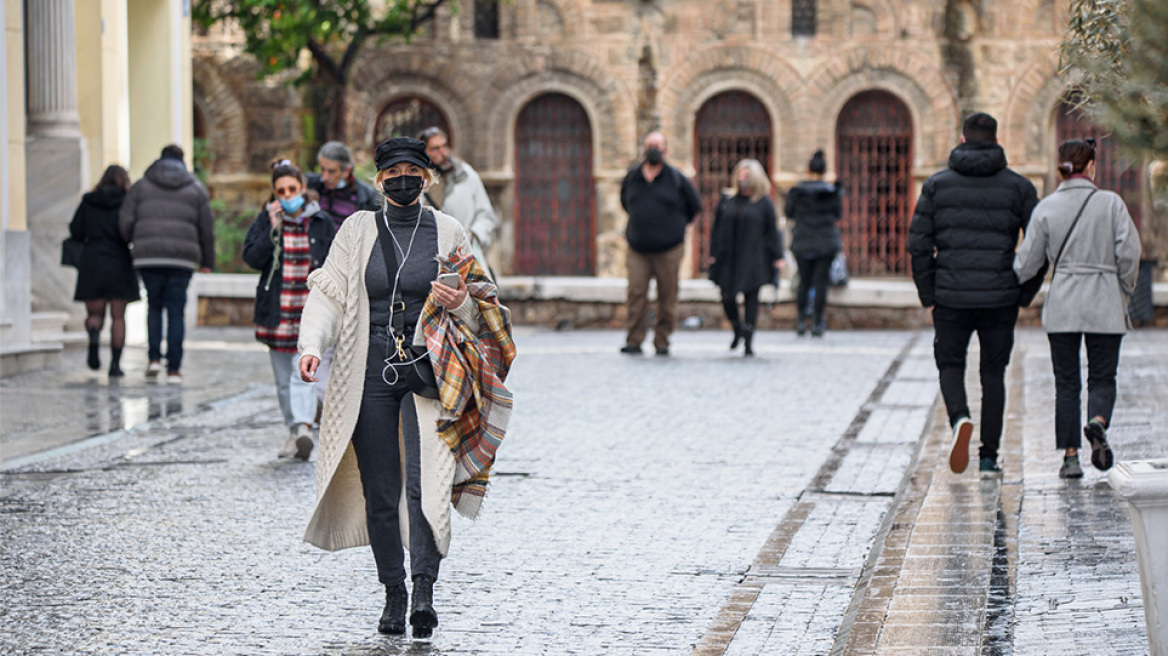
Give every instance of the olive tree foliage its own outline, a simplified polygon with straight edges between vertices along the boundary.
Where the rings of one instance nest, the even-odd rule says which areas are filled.
[[[1071,0],[1070,20],[1065,38],[1060,49],[1062,73],[1075,73],[1077,97],[1095,122],[1112,133],[1113,139],[1130,151],[1148,154],[1157,159],[1168,159],[1168,0]]]
[[[361,49],[371,40],[379,42],[397,37],[407,40],[416,35],[427,22],[432,21],[442,5],[455,6],[455,0],[193,0],[193,20],[205,28],[220,22],[234,23],[245,36],[245,50],[259,61],[261,77],[299,68],[301,53],[311,54],[312,67],[301,71],[295,80],[301,84],[310,80],[331,86],[328,104],[331,121],[326,121],[330,137],[338,135],[343,121],[345,94]]]

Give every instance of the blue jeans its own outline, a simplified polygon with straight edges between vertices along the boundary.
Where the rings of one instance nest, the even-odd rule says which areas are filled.
[[[167,373],[176,373],[180,371],[183,352],[183,342],[185,334],[185,323],[184,314],[188,287],[192,274],[191,270],[169,267],[144,267],[137,270],[147,291],[148,313],[148,356],[150,361],[159,361],[163,358],[161,348],[163,328],[163,313],[165,309],[167,320]]]

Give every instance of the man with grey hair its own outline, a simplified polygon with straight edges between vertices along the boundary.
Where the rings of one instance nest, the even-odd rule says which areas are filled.
[[[451,151],[447,134],[440,127],[428,127],[418,135],[418,139],[426,144],[426,151],[434,165],[441,171],[440,182],[430,186],[425,193],[426,204],[457,219],[469,233],[472,248],[476,259],[493,279],[486,257],[498,225],[498,219],[479,175],[470,164],[454,156]]]
[[[354,165],[351,150],[339,141],[329,141],[322,145],[318,152],[317,158],[320,170],[319,174],[310,173],[307,177],[308,187],[319,194],[321,208],[330,214],[337,230],[350,215],[360,210],[377,211],[381,206],[380,196],[371,186],[355,179],[352,174]]]

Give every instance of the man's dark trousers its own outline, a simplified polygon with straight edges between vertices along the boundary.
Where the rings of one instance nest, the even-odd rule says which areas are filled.
[[[964,383],[968,345],[972,334],[977,331],[981,352],[979,371],[982,390],[980,427],[981,441],[979,457],[996,459],[998,452],[1003,425],[1005,398],[1005,371],[1009,362],[1014,343],[1014,331],[1018,313],[1017,305],[995,308],[954,308],[936,305],[933,310],[935,334],[934,353],[940,379],[940,386],[951,426],[960,418],[970,415]]]
[[[163,311],[167,318],[167,373],[176,373],[180,371],[183,354],[183,342],[185,335],[185,319],[184,315],[188,286],[193,273],[189,270],[173,267],[142,267],[137,270],[146,289],[148,308],[148,357],[150,361],[160,361],[162,357],[161,349],[163,326]]]

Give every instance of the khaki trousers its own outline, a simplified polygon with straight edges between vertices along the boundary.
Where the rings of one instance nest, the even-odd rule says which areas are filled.
[[[679,271],[684,252],[684,243],[664,252],[652,254],[639,253],[629,248],[627,255],[628,283],[627,306],[628,313],[626,345],[640,346],[646,336],[648,328],[648,295],[650,279],[655,278],[657,282],[657,309],[654,330],[654,346],[658,349],[668,348],[670,337],[677,323],[677,314]]]

